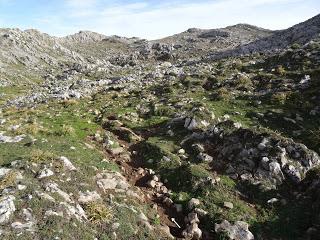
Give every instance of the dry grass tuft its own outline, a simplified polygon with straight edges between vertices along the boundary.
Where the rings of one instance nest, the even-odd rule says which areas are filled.
[[[79,102],[75,99],[70,99],[68,100],[64,100],[60,103],[64,106],[65,106],[65,107],[79,104]]]
[[[75,133],[75,129],[71,126],[69,125],[65,125],[65,123],[62,127],[62,131],[63,135],[73,135]]]
[[[52,161],[55,159],[55,155],[52,153],[48,151],[44,151],[40,149],[35,149],[37,150],[32,150],[30,156],[30,161],[36,163],[42,163]]]
[[[14,186],[16,182],[17,172],[13,171],[11,171],[7,173],[0,181],[0,190],[4,190],[6,188]]]
[[[85,210],[88,217],[88,220],[92,223],[97,225],[101,225],[107,223],[108,223],[112,220],[113,216],[112,210],[104,204],[100,202],[90,202],[85,206]]]

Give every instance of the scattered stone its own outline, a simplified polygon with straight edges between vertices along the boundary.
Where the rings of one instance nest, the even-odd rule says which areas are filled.
[[[196,214],[197,212],[197,215],[201,217],[205,217],[208,213],[208,212],[204,210],[199,208],[195,208],[194,211]]]
[[[151,188],[155,188],[156,186],[156,181],[152,180],[148,181],[147,185]]]
[[[73,202],[69,194],[61,190],[58,186],[59,185],[53,182],[48,182],[50,183],[45,184],[45,189],[50,192],[59,194],[66,202],[71,202],[69,203]]]
[[[21,191],[25,190],[27,187],[28,186],[24,185],[18,184],[17,187],[18,190]]]
[[[196,152],[201,153],[205,151],[204,146],[200,144],[193,144],[192,147]]]
[[[178,154],[180,155],[184,155],[186,153],[184,149],[179,149]]]
[[[12,169],[4,168],[0,168],[0,178],[2,178],[8,174],[11,170]]]
[[[197,157],[201,162],[211,162],[213,161],[213,157],[205,153],[199,153]]]
[[[16,210],[14,202],[15,198],[14,196],[10,195],[9,196],[1,197],[0,200],[0,224],[4,224],[8,222],[11,216],[15,211]]]
[[[138,174],[141,175],[145,175],[145,169],[141,168],[140,167],[137,171]]]
[[[230,240],[254,240],[254,235],[250,232],[248,228],[250,226],[246,223],[241,221],[234,222],[236,223],[233,225],[227,221],[225,220],[221,222],[223,223],[217,224],[215,224],[215,232],[220,233],[227,233],[228,236]]]
[[[262,142],[258,144],[258,149],[261,151],[265,150],[267,146],[267,145],[269,142],[269,140],[267,138],[263,138]]]
[[[117,223],[113,223],[111,227],[113,229],[111,230],[116,230],[120,227],[120,223],[115,222]]]
[[[198,126],[197,121],[193,118],[186,118],[185,120],[184,127],[189,130],[191,131],[195,130]]]
[[[78,170],[76,168],[69,159],[63,156],[59,158],[60,162],[61,160],[65,168],[69,171],[74,171]]]
[[[171,159],[169,157],[165,156],[163,156],[162,159],[162,161],[167,162],[171,162]]]
[[[45,217],[54,216],[63,217],[64,215],[62,211],[56,212],[52,210],[47,210],[44,215]]]
[[[55,202],[55,199],[51,196],[48,194],[43,192],[35,191],[36,195],[40,198],[44,200],[50,201],[51,202]]]
[[[117,172],[111,172],[105,171],[102,173],[98,173],[100,174],[96,175],[97,183],[98,187],[102,189],[103,191],[119,189],[121,190],[125,190],[129,189],[129,184],[126,180],[124,176]]]
[[[144,213],[141,212],[138,216],[138,223],[143,225],[144,226],[149,230],[151,230],[149,231],[153,230],[153,228],[149,222],[148,218],[146,217]]]
[[[64,202],[60,203],[60,207],[65,211],[66,215],[63,215],[69,218],[74,217],[81,222],[87,220],[87,217],[85,212],[82,207],[78,204],[75,205],[77,206],[73,206],[67,203]]]
[[[168,207],[170,207],[174,204],[173,200],[169,199],[171,198],[165,197],[163,201],[164,204]]]
[[[198,218],[197,213],[191,212],[193,213],[189,213],[187,217],[185,219],[186,225],[187,223],[187,227],[182,233],[182,235],[186,238],[198,240],[201,239],[202,235],[202,232],[198,226],[199,222],[200,222]]]
[[[18,222],[13,222],[10,226],[16,230],[24,230],[30,232],[35,232],[35,223],[33,222],[28,222],[24,223]]]
[[[278,202],[279,200],[277,198],[273,198],[267,201],[268,204],[272,204]]]
[[[201,203],[199,199],[193,198],[188,202],[188,209],[191,210],[192,210],[199,205],[201,204],[199,203]]]
[[[17,143],[22,141],[25,137],[25,135],[21,135],[13,137],[7,136],[5,136],[3,132],[0,132],[0,143]]]
[[[49,177],[54,175],[54,172],[51,170],[47,168],[45,168],[38,173],[38,177],[36,178],[40,179]]]
[[[296,183],[297,183],[301,182],[302,178],[300,172],[292,165],[286,165],[283,169],[286,174],[290,177],[290,179]]]
[[[159,177],[155,175],[152,177],[152,179],[153,181],[158,182],[159,182]]]
[[[165,236],[169,238],[170,239],[175,239],[175,237],[171,234],[170,229],[169,227],[165,225],[166,226],[159,226],[158,228],[161,232],[165,234]]]
[[[113,155],[118,155],[124,152],[124,148],[120,147],[115,147],[117,148],[111,148],[107,150]]]
[[[90,192],[91,191],[87,191],[83,193],[81,191],[79,194],[78,202],[81,204],[86,204],[90,202],[94,202],[101,199],[101,197],[96,191]]]
[[[230,202],[224,202],[223,206],[225,207],[223,208],[232,209],[233,209],[233,204]]]
[[[187,227],[182,233],[183,236],[188,239],[200,240],[202,236],[202,232],[200,228],[199,228],[197,223],[194,223],[187,226]]]
[[[171,129],[167,131],[167,134],[172,137],[174,136],[174,133]]]

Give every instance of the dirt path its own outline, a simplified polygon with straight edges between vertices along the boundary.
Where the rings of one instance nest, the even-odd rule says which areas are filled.
[[[108,151],[104,151],[104,152],[108,158],[118,164],[127,180],[130,184],[139,188],[143,194],[143,198],[145,203],[151,206],[156,209],[160,218],[161,225],[168,226],[172,235],[177,239],[184,239],[182,236],[182,231],[184,228],[184,215],[176,211],[174,207],[169,207],[163,203],[163,195],[158,194],[155,190],[147,186],[147,182],[151,179],[151,176],[139,174],[139,170],[144,169],[143,160],[139,156],[139,154],[133,154],[134,151],[140,151],[136,146],[138,146],[139,142],[133,143],[131,144],[123,140],[118,139],[120,146],[124,149],[123,154],[114,155]],[[178,223],[181,227],[180,229],[171,219],[174,218]],[[131,157],[127,159],[122,156],[126,153],[129,154]]]

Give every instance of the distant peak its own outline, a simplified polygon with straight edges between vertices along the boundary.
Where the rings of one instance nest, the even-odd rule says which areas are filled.
[[[69,41],[86,42],[97,42],[101,41],[106,38],[108,37],[105,35],[90,31],[86,30],[82,30],[77,33],[70,35],[67,36],[62,38],[64,40]]]
[[[239,23],[241,24],[232,25],[225,28],[228,29],[237,29],[250,30],[271,31],[273,30],[266,29],[252,25],[244,23]]]

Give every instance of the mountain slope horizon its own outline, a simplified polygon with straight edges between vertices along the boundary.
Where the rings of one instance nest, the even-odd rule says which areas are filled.
[[[232,25],[224,26],[226,27],[214,28],[196,28],[191,26],[191,27],[180,33],[173,34],[175,35],[183,33],[194,30],[201,31],[217,30],[224,29],[241,27],[245,26],[249,28],[258,29],[264,31],[268,31],[273,32],[286,30],[291,28],[302,23],[309,21],[309,20],[318,18],[320,14],[317,14],[317,15],[302,22],[296,24],[286,29],[278,29],[272,30],[265,28],[260,27],[260,26],[243,22]],[[128,39],[133,38],[137,38],[139,37],[134,36],[128,37],[127,36],[109,35],[97,32],[87,29],[81,29],[74,33],[68,34],[64,36],[55,36],[54,34],[50,34],[45,32],[42,32],[37,29],[32,28],[28,28],[24,30],[22,30],[19,28],[10,28],[2,27],[0,29],[5,30],[13,30],[24,31],[26,32],[34,30],[52,37],[58,38],[62,38],[61,39],[70,37],[75,36],[79,34],[88,34],[99,35],[105,37],[111,37],[115,36],[123,38],[128,38]],[[150,40],[150,41],[154,41],[170,37],[170,35],[167,36],[162,38]],[[140,39],[144,39],[146,38],[138,38]]]
[[[84,30],[64,37],[54,37],[36,30],[0,29],[0,238],[6,240],[79,239],[98,240],[217,240],[319,240],[320,230],[320,14],[310,19],[284,30],[273,31],[246,24],[239,24],[217,29],[204,29],[190,28],[183,32],[157,40],[111,36]]]

